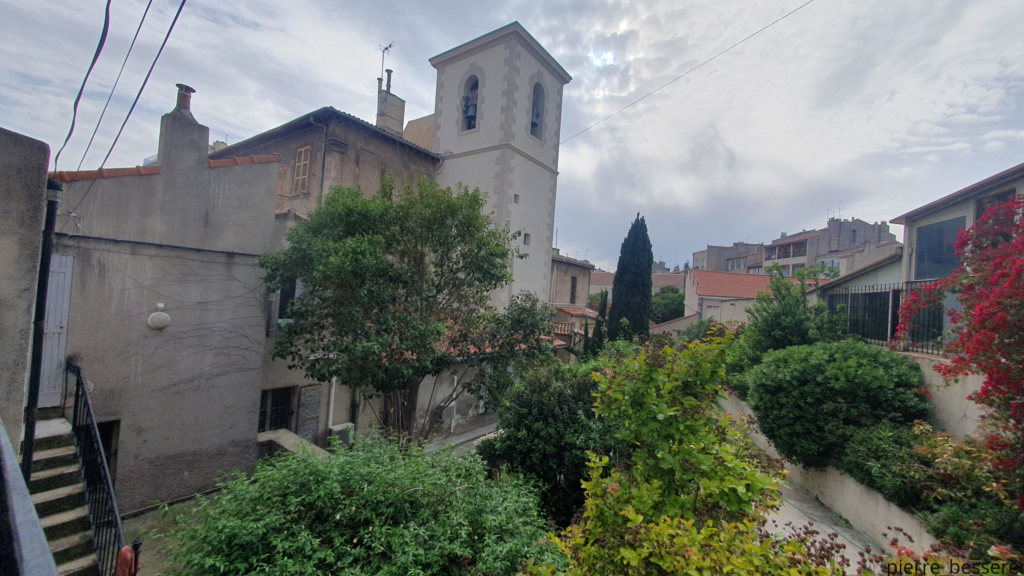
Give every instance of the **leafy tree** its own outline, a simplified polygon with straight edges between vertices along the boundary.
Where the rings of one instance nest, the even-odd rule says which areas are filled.
[[[584,334],[582,346],[582,354],[589,354],[592,349],[592,343],[590,330],[589,325],[589,320],[585,320],[585,322],[583,330]]]
[[[926,307],[942,305],[946,293],[955,293],[963,311],[947,310],[953,328],[945,344],[945,354],[952,359],[950,363],[936,365],[935,370],[949,381],[972,373],[984,375],[985,380],[980,390],[969,398],[989,409],[984,421],[988,448],[997,455],[995,466],[1001,473],[1000,479],[1019,512],[1024,510],[1024,263],[1024,220],[1019,216],[1024,207],[1024,201],[1015,195],[1004,203],[990,207],[973,226],[960,231],[954,248],[962,264],[952,275],[909,294],[899,312],[898,342],[909,346],[916,313]]]
[[[581,482],[587,478],[587,451],[605,454],[614,450],[616,427],[606,419],[598,419],[593,410],[593,394],[598,388],[591,375],[599,365],[594,361],[568,364],[557,361],[550,361],[531,372],[521,383],[514,386],[498,410],[500,433],[480,443],[478,453],[494,468],[503,467],[536,480],[540,491],[541,508],[558,526],[567,527],[585,501]]]
[[[659,289],[659,292],[652,297],[651,318],[655,323],[660,323],[686,316],[687,314],[685,303],[685,294],[676,287],[671,285],[666,285]]]
[[[274,358],[289,358],[289,367],[303,370],[313,381],[328,382],[335,377],[383,397],[382,426],[410,438],[415,437],[418,392],[423,377],[444,371],[458,362],[502,361],[520,353],[539,353],[547,349],[550,317],[536,298],[521,300],[499,315],[489,306],[489,293],[511,281],[510,264],[517,253],[512,244],[518,233],[495,227],[483,211],[487,199],[477,190],[443,188],[425,177],[397,191],[388,176],[375,196],[367,199],[359,188],[333,188],[308,218],[288,233],[289,248],[260,258],[266,283],[275,289],[302,280],[305,291],[288,306],[292,322],[282,325],[271,352]],[[428,428],[436,420],[428,415],[423,420]]]
[[[558,544],[571,562],[570,570],[563,572],[557,566],[530,561],[524,571],[529,574],[609,575],[660,574],[832,574],[840,548],[834,539],[817,543],[809,531],[778,537],[765,530],[764,508],[778,503],[778,473],[757,467],[752,444],[743,430],[733,425],[728,416],[716,415],[712,407],[718,395],[717,382],[723,371],[725,338],[680,349],[648,349],[628,357],[611,359],[596,376],[599,388],[595,412],[622,425],[614,458],[589,454],[590,479],[584,482],[586,501],[582,518],[559,535]]]
[[[601,290],[599,297],[598,315],[595,321],[595,325],[589,351],[594,357],[604,348],[606,339],[606,332],[605,325],[607,317],[608,305],[608,294],[607,290]]]
[[[649,322],[651,314],[653,254],[645,220],[638,214],[621,246],[613,286],[614,297],[608,319],[608,340],[616,340],[623,336],[620,320],[627,319],[630,333],[637,336],[649,335]]]
[[[736,344],[730,351],[730,362],[731,384],[739,393],[741,397],[745,397],[747,387],[742,376],[736,376],[759,363],[764,354],[791,346],[809,345],[814,343],[835,341],[846,337],[847,318],[843,312],[832,314],[822,300],[812,306],[807,303],[806,292],[809,283],[818,283],[818,278],[828,272],[822,265],[798,270],[796,281],[784,277],[777,263],[769,269],[770,278],[768,291],[757,294],[754,305],[747,308],[748,322]]]
[[[509,474],[499,482],[487,480],[488,470],[478,455],[457,455],[452,448],[431,453],[372,437],[323,457],[308,453],[284,455],[261,461],[250,478],[240,474],[219,484],[222,490],[191,511],[176,514],[175,528],[166,536],[177,542],[171,554],[176,567],[171,574],[203,576],[266,574],[302,576],[336,574],[365,575],[516,575],[521,562],[529,558],[562,564],[566,563],[553,545],[544,541],[544,524],[537,512],[537,495],[518,475]]]
[[[851,340],[802,346],[793,346],[765,354],[762,363],[750,369],[745,375],[749,388],[749,401],[755,412],[760,429],[782,455],[792,462],[811,467],[823,467],[838,462],[855,431],[885,422],[909,424],[926,416],[929,407],[920,366],[901,356],[869,344]]]

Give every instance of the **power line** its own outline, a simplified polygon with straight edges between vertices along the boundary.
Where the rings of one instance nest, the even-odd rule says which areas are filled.
[[[565,139],[555,144],[536,155],[538,158],[542,155],[579,136],[597,126],[688,75],[756,36],[810,4],[816,0],[808,0],[801,5],[747,36],[690,69],[616,111]],[[527,159],[519,163],[478,182],[468,188],[473,188],[484,182],[497,177],[531,160]]]
[[[153,0],[149,0],[123,62],[113,85],[88,143],[77,168],[80,171],[85,159],[98,131],[119,81],[142,27]],[[56,169],[56,161],[55,163],[55,171]]]
[[[163,50],[167,43],[177,21],[184,7],[186,0],[182,0],[170,25],[163,41],[125,118],[100,166],[97,170],[85,193],[73,209],[67,212],[69,214],[73,213],[82,204],[89,194],[108,160],[136,106],[161,55]],[[66,226],[67,222],[61,228],[61,231]]]
[[[56,172],[60,155],[68,143],[74,131],[78,108],[81,99],[87,82],[105,44],[109,28],[111,0],[107,0],[105,8],[104,22],[100,37],[94,55],[75,99],[73,106],[73,114],[71,124],[67,135],[64,142],[54,158],[54,171]]]

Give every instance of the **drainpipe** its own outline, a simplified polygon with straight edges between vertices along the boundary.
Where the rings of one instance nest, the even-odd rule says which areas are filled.
[[[326,124],[321,124],[315,121],[312,115],[310,117],[310,122],[314,125],[322,127],[324,134],[322,142],[321,157],[320,182],[320,189],[319,193],[322,200],[324,191],[325,173],[324,175],[325,165],[325,154],[328,128]],[[322,201],[318,198],[318,202]]]
[[[30,483],[34,450],[34,439],[36,427],[36,411],[38,404],[41,381],[41,370],[46,304],[54,233],[59,204],[63,194],[63,186],[59,180],[51,178],[47,183],[47,204],[38,275],[33,327],[28,396],[26,401],[24,421],[24,436],[22,448],[22,471],[26,484]]]

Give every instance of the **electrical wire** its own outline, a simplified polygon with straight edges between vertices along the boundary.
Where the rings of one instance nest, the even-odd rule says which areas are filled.
[[[540,152],[535,158],[538,158],[549,151],[553,150],[590,130],[656,93],[704,66],[756,36],[805,7],[816,0],[807,0],[807,1],[768,24],[700,63],[616,111],[565,139]],[[533,159],[530,158],[469,186],[469,188],[473,188],[491,179],[494,179]]]
[[[182,0],[162,42],[160,47],[125,118],[99,168],[96,172],[85,193],[76,205],[66,213],[72,214],[84,201],[88,196],[114,149],[143,92],[154,69],[186,3],[186,0]],[[61,228],[62,231],[67,222]]]
[[[153,0],[149,0],[143,14],[138,27],[132,40],[126,55],[100,115],[93,132],[87,145],[77,168],[80,172],[82,166],[98,132],[100,126],[110,103],[124,69],[138,37]],[[56,169],[56,161],[55,163],[55,171]]]
[[[98,43],[91,62],[83,80],[74,102],[73,107],[73,114],[69,131],[64,142],[54,158],[54,171],[57,172],[57,164],[61,154],[69,142],[74,130],[77,117],[78,107],[84,92],[85,87],[105,44],[109,29],[111,0],[107,0],[105,10],[104,23]]]

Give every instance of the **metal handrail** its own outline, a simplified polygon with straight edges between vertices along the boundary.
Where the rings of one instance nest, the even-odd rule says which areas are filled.
[[[81,367],[68,362],[66,370],[76,376],[75,397],[72,423],[76,449],[80,461],[90,522],[93,533],[100,575],[109,576],[116,572],[119,552],[125,545],[120,515],[117,506],[107,460],[103,450],[99,432]]]

